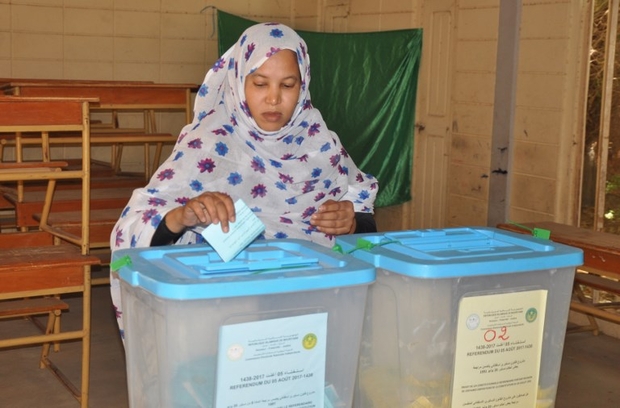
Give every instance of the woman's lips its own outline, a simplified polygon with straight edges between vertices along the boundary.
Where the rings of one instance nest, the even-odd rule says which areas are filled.
[[[282,114],[278,112],[265,112],[261,115],[266,121],[271,122],[276,122],[280,120],[282,116]]]

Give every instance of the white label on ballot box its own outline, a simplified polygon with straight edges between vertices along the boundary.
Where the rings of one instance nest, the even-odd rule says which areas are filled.
[[[217,370],[216,408],[238,408],[243,407],[264,408],[284,408],[297,406],[307,408],[324,408],[325,366],[327,330],[327,313],[314,314],[229,325],[220,327]]]
[[[462,298],[459,308],[452,396],[452,406],[473,408],[514,407],[534,407],[536,404],[547,294],[546,290],[528,291],[469,297]]]

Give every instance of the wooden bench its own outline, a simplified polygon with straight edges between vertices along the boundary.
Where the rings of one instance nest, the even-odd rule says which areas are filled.
[[[122,209],[104,209],[100,210],[91,210],[89,231],[90,235],[90,254],[96,256],[100,261],[101,265],[109,265],[111,258],[110,239],[113,229],[121,214]],[[79,233],[81,226],[81,213],[78,211],[70,212],[56,212],[51,214],[48,219],[48,223],[52,226],[74,234]],[[104,277],[93,278],[92,285],[109,285],[109,275],[102,276]],[[34,220],[41,220],[41,214],[34,214]]]
[[[120,217],[123,208],[113,208],[109,209],[92,209],[90,213],[90,249],[109,249],[110,237],[114,226]],[[78,211],[65,211],[61,212],[53,212],[48,218],[48,222],[51,226],[72,232],[78,233],[81,226],[81,213]],[[41,218],[41,214],[37,213],[32,217],[39,222]]]
[[[89,369],[90,365],[90,316],[91,266],[99,264],[99,259],[93,256],[82,254],[78,247],[69,244],[33,247],[5,248],[1,241],[2,254],[0,261],[0,303],[9,302],[5,314],[11,316],[37,314],[46,309],[55,315],[49,320],[45,332],[39,335],[29,335],[0,340],[0,349],[27,345],[44,344],[39,364],[43,368],[48,368],[67,388],[81,404],[83,408],[88,407]],[[62,372],[61,368],[49,359],[50,344],[70,340],[82,340],[81,371],[81,387],[76,387]],[[64,332],[59,330],[57,323],[61,310],[65,310],[65,306],[61,303],[53,300],[41,301],[39,296],[51,297],[74,292],[82,293],[83,301],[83,315],[81,328]],[[0,238],[17,242],[20,235],[29,233],[0,234]]]
[[[107,165],[108,171],[103,168],[101,163],[93,162],[92,167],[96,168],[91,173],[91,191],[99,189],[108,189],[112,188],[129,190],[145,186],[145,181],[143,175],[117,174]],[[19,228],[14,203],[18,196],[18,191],[13,182],[8,184],[0,184],[0,221],[0,231],[12,231]],[[56,191],[65,190],[77,190],[81,189],[81,183],[75,180],[62,180],[56,183]],[[47,182],[32,181],[23,184],[23,193],[31,191],[45,191],[47,188]],[[72,169],[71,162],[65,169]],[[12,198],[10,200],[6,200],[5,195]],[[33,222],[29,218],[28,222]]]
[[[60,317],[62,312],[69,309],[68,304],[56,297],[51,297],[46,297],[10,300],[0,300],[0,319],[4,319],[20,317],[25,317],[30,318],[41,331],[47,335],[54,333],[60,333]],[[47,314],[48,318],[47,323],[45,327],[40,326],[37,321],[32,319],[32,316]],[[44,368],[44,360],[49,354],[50,343],[44,343],[41,356],[41,368]],[[56,342],[54,348],[56,352],[59,351],[59,344],[61,343]]]
[[[113,145],[111,165],[120,170],[123,144],[143,144],[145,159],[145,179],[149,178],[159,164],[163,144],[175,143],[178,135],[174,135],[158,133],[155,112],[181,111],[185,113],[185,123],[190,123],[192,118],[191,93],[197,88],[196,84],[158,84],[150,82],[118,81],[49,80],[14,79],[0,85],[0,90],[6,94],[33,97],[46,97],[53,96],[91,98],[98,98],[99,104],[91,106],[91,113],[108,112],[114,116],[110,126],[91,126],[91,143],[95,145],[100,144],[109,144]],[[143,126],[139,128],[119,128],[117,117],[120,112],[141,112],[144,116]],[[154,144],[156,148],[153,160],[149,159],[149,144]],[[5,144],[13,142],[7,138]],[[21,151],[21,145],[16,148]]]
[[[91,177],[91,189],[130,188],[137,188],[144,187],[146,184],[142,176],[130,175],[120,175]],[[81,188],[80,184],[73,181],[67,181],[65,182],[58,182],[56,186],[57,191],[60,190],[76,190]],[[25,191],[41,191],[46,189],[47,187],[45,183],[31,182],[33,183],[25,183],[24,188]],[[17,192],[13,185],[0,185],[0,197],[4,194],[8,194],[16,196]],[[13,208],[13,205],[7,202],[10,208]]]
[[[108,163],[95,160],[91,160],[91,167],[90,184],[92,189],[105,188],[124,188],[129,187],[136,188],[145,186],[143,175],[119,174]],[[59,180],[56,185],[56,190],[73,189],[81,189],[81,181],[68,179],[66,180]],[[47,189],[47,182],[38,180],[35,180],[24,183],[24,191],[39,191]],[[1,197],[5,192],[17,196],[17,190],[14,183],[4,183],[0,185],[0,202],[5,199]],[[62,161],[67,163],[65,170],[71,170],[80,169],[81,165],[81,160],[71,159]],[[10,162],[0,162],[4,165],[10,165]],[[13,205],[5,201],[10,209]]]
[[[595,231],[553,222],[532,222],[519,225],[511,224],[499,224],[498,228],[526,234],[530,234],[534,227],[551,231],[550,240],[582,249],[584,253],[584,265],[578,268],[574,283],[574,297],[571,303],[571,310],[585,314],[588,318],[589,324],[578,329],[580,330],[590,330],[598,334],[599,328],[594,317],[620,324],[620,314],[609,310],[613,308],[620,308],[620,304],[616,302],[603,302],[597,301],[597,290],[613,295],[620,296],[620,236],[608,233]],[[584,291],[587,287],[594,295],[590,298],[586,297]]]
[[[34,173],[39,173],[44,172],[48,173],[54,170],[59,170],[68,166],[68,163],[58,161],[54,162],[8,163],[0,162],[0,171],[4,174],[9,174],[17,172],[23,172],[24,170],[28,170]],[[0,220],[0,232],[6,228],[15,229],[17,226],[16,220],[14,214],[15,206],[8,200],[4,196],[4,189],[7,188],[0,183],[0,210],[4,213],[11,210],[13,216],[7,216],[3,214]],[[40,184],[41,190],[45,194],[49,188],[49,180],[45,180]],[[10,187],[10,191],[15,197],[19,196],[19,189]],[[9,223],[12,225],[4,225]]]
[[[575,279],[574,293],[579,302],[574,302],[571,306],[572,310],[586,314],[588,317],[589,325],[579,328],[582,330],[590,330],[598,334],[599,328],[594,317],[620,324],[620,313],[616,313],[607,309],[620,309],[620,302],[600,301],[600,297],[597,291],[620,296],[620,281],[608,277],[609,273],[594,268],[582,267],[576,272]],[[589,288],[591,292],[591,296],[589,299],[584,292],[584,288]]]
[[[37,211],[43,213],[39,229],[50,232],[59,239],[78,245],[84,254],[88,253],[89,247],[88,231],[90,204],[90,177],[91,155],[89,120],[89,109],[90,99],[70,98],[28,98],[5,96],[0,96],[0,134],[19,134],[29,132],[37,132],[47,136],[51,133],[68,131],[81,133],[81,162],[79,168],[73,169],[50,168],[51,158],[47,157],[35,165],[44,164],[40,169],[27,168],[30,164],[19,161],[15,163],[0,163],[0,183],[13,182],[17,184],[17,202],[23,202],[23,184],[30,181],[45,181],[47,185],[43,208]],[[55,229],[47,224],[47,218],[50,214],[56,183],[60,180],[72,180],[80,181],[80,207],[82,215],[82,230],[79,236]],[[43,137],[43,149],[50,148],[46,145],[50,137]]]
[[[39,225],[34,215],[42,212],[46,196],[46,191],[34,190],[34,191],[24,191],[22,202],[18,201],[18,196],[10,192],[3,194],[4,198],[15,207],[16,222],[19,227],[35,227]],[[134,190],[131,186],[123,188],[105,188],[91,189],[90,194],[90,208],[93,210],[110,209],[122,210],[129,200]],[[73,189],[55,191],[51,208],[52,215],[59,212],[72,212],[81,210],[81,190]]]
[[[121,166],[122,158],[122,150],[118,147],[127,145],[145,145],[144,158],[145,168],[143,176],[143,181],[147,180],[157,168],[161,162],[163,149],[163,145],[173,145],[179,136],[165,133],[147,133],[135,131],[113,129],[108,132],[103,133],[91,132],[91,145],[96,146],[109,145],[117,147],[114,151],[114,155],[110,163],[116,174],[123,174]],[[50,146],[57,145],[72,145],[81,143],[80,135],[60,134],[51,138],[49,142]],[[22,147],[31,146],[40,146],[42,141],[39,136],[34,136],[22,135],[20,143]],[[12,144],[11,137],[5,137],[0,143],[5,145]],[[149,147],[150,143],[155,145],[155,150],[152,159]]]
[[[38,299],[45,297],[59,297],[68,293],[78,293],[83,297],[82,324],[80,328],[64,332],[56,331],[52,328],[39,335],[16,336],[0,340],[0,349],[37,344],[45,345],[39,364],[49,369],[66,387],[84,408],[88,407],[90,359],[90,347],[91,267],[100,263],[98,258],[89,254],[90,174],[89,100],[75,98],[19,98],[2,96],[0,100],[0,133],[40,132],[45,135],[55,131],[71,131],[80,132],[82,136],[80,169],[66,170],[66,163],[54,163],[47,158],[39,163],[0,163],[0,182],[13,182],[22,183],[27,181],[44,180],[47,184],[39,231],[6,233],[0,234],[0,301],[8,303],[6,314],[38,314],[43,306]],[[76,235],[51,226],[47,222],[53,201],[53,194],[57,180],[80,179],[80,196],[81,228]],[[80,387],[76,387],[48,357],[47,352],[51,343],[80,340],[82,345]],[[56,315],[64,306],[52,300],[46,307]],[[51,240],[57,245],[48,245]]]
[[[50,132],[61,131],[77,132],[81,138],[81,162],[78,169],[67,169],[67,163],[55,163],[48,157],[38,163],[0,163],[0,183],[17,183],[19,195],[23,182],[41,180],[47,184],[39,231],[32,233],[28,232],[0,233],[0,301],[5,307],[3,317],[33,315],[45,308],[56,316],[48,324],[44,333],[37,335],[20,335],[0,340],[0,348],[18,347],[43,343],[40,365],[56,376],[80,403],[83,408],[88,407],[90,368],[90,323],[91,267],[100,263],[97,257],[89,255],[90,173],[90,161],[89,100],[77,98],[21,98],[1,96],[0,101],[0,134],[20,134],[24,132],[40,132],[44,140]],[[51,227],[47,222],[57,180],[79,180],[80,208],[82,218],[80,231],[77,235]],[[80,341],[82,346],[81,361],[80,386],[76,386],[48,356],[49,346],[62,341]],[[64,305],[54,300],[33,300],[59,297],[69,293],[76,293],[82,296],[82,325],[74,330],[60,331],[57,322]],[[58,239],[59,245],[50,245]]]
[[[56,314],[56,312],[65,311],[69,309],[69,306],[63,301],[55,297],[44,297],[40,298],[21,299],[6,301],[0,301],[0,318],[5,318],[27,316],[51,313]]]

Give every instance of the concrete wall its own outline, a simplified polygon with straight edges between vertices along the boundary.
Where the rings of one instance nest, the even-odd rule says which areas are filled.
[[[299,29],[325,31],[373,31],[422,27],[425,5],[437,0],[144,0],[0,0],[0,77],[14,77],[125,80],[148,80],[158,82],[199,83],[217,56],[217,42],[213,7],[259,21],[278,20]],[[583,95],[587,49],[583,34],[587,31],[589,2],[578,0],[523,0],[516,115],[512,151],[510,218],[515,221],[551,219],[566,222],[575,221],[581,167]],[[449,142],[447,176],[438,182],[445,193],[445,217],[435,227],[486,224],[489,189],[488,181],[493,112],[499,0],[442,0],[449,6],[454,26],[449,71],[450,96],[448,111],[451,126],[446,136]],[[416,200],[412,204],[378,211],[384,229],[409,228],[415,225],[412,215]],[[182,116],[166,115],[160,118],[160,130],[176,133],[183,124]],[[426,79],[421,77],[420,88]]]
[[[579,170],[574,167],[580,166],[579,157],[583,148],[583,122],[582,118],[587,58],[587,48],[582,41],[587,28],[588,5],[570,1],[524,1],[522,10],[514,133],[509,174],[511,186],[509,218],[514,221],[554,220],[573,224],[578,213]],[[489,168],[494,102],[495,66],[498,26],[498,2],[487,0],[459,1],[453,89],[453,121],[452,146],[449,162],[448,225],[486,224],[488,197],[488,173],[496,169]]]

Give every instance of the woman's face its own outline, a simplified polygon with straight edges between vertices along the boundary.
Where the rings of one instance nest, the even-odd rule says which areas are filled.
[[[266,131],[278,131],[290,120],[296,107],[300,92],[301,80],[296,54],[290,50],[281,50],[266,60],[263,65],[246,78],[244,87],[247,104],[252,116],[260,128]]]

